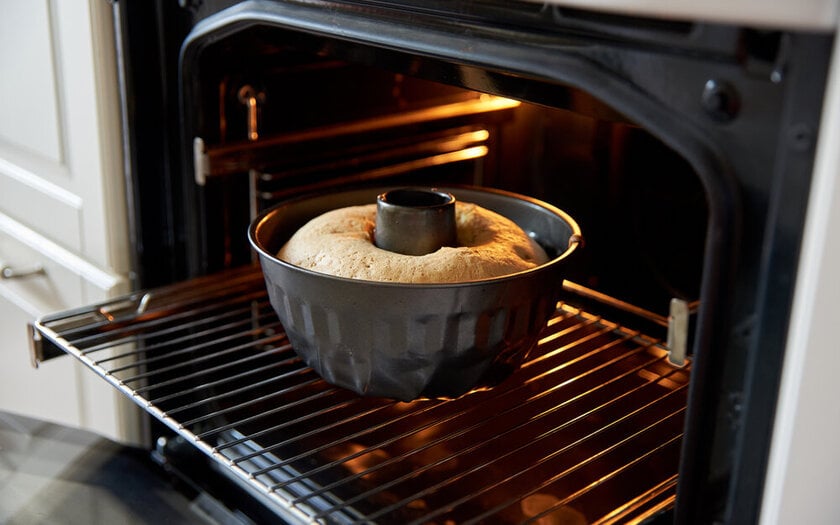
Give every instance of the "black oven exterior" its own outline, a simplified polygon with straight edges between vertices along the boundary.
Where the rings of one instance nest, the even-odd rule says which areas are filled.
[[[610,16],[534,3],[408,1],[218,1],[142,2],[116,1],[126,114],[127,166],[137,287],[149,287],[211,272],[203,253],[204,222],[214,213],[194,181],[193,138],[204,134],[208,124],[202,120],[202,82],[211,66],[201,60],[206,49],[230,36],[265,27],[305,47],[322,47],[366,63],[383,62],[400,71],[420,71],[423,76],[482,92],[552,106],[573,107],[574,94],[583,92],[607,104],[623,117],[648,131],[684,159],[702,183],[708,212],[698,321],[691,347],[694,363],[676,506],[671,517],[677,522],[753,522],[759,509],[794,282],[832,36],[712,24]]]

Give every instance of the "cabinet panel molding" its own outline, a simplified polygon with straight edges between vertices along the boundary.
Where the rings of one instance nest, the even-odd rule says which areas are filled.
[[[19,223],[7,215],[0,213],[0,235],[7,236],[34,253],[37,253],[41,260],[56,264],[99,289],[109,293],[117,293],[125,289],[125,276],[101,269],[72,252],[45,238],[36,232]]]
[[[22,223],[68,249],[80,253],[82,248],[82,227],[81,222],[82,200],[74,194],[45,180],[13,163],[0,158],[0,211]]]

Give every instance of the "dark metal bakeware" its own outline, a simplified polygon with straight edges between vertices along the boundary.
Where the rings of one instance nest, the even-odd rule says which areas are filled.
[[[475,388],[490,387],[507,377],[524,359],[554,310],[561,290],[567,259],[581,243],[580,228],[569,215],[549,204],[530,198],[499,190],[464,188],[440,188],[462,201],[471,202],[510,218],[549,252],[550,261],[532,269],[492,279],[447,284],[408,284],[348,279],[311,271],[280,260],[275,255],[290,236],[309,220],[325,212],[342,207],[376,202],[377,195],[391,188],[371,188],[299,198],[282,203],[258,215],[249,229],[249,240],[259,256],[271,303],[280,319],[296,352],[327,381],[363,395],[388,397],[407,401],[420,397],[443,398],[460,396]]]

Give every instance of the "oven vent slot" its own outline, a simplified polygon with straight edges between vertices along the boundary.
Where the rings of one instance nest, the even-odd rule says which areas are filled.
[[[674,505],[690,367],[673,368],[662,342],[562,301],[528,361],[501,385],[452,400],[421,400],[407,403],[378,398],[362,398],[326,384],[297,358],[267,300],[261,272],[245,268],[117,300],[118,309],[105,304],[91,307],[89,327],[78,322],[83,312],[74,311],[69,324],[61,313],[40,319],[32,328],[40,343],[53,345],[71,354],[217,463],[218,467],[277,508],[278,515],[304,523],[447,523],[516,522],[615,523],[642,520]]]

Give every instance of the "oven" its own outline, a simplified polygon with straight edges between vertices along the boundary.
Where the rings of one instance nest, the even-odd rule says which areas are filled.
[[[135,292],[119,299],[40,318],[32,326],[33,355],[38,363],[69,353],[143,409],[150,454],[174,477],[220,502],[235,517],[259,522],[324,523],[740,523],[756,521],[761,508],[809,198],[833,41],[829,30],[780,29],[771,22],[752,24],[596,11],[535,2],[379,0],[118,2],[114,4],[120,67]],[[497,385],[453,399],[397,400],[360,396],[328,384],[300,360],[271,307],[246,231],[258,213],[295,197],[360,187],[402,186],[486,186],[535,197],[565,210],[580,224],[585,244],[571,260],[554,313],[524,363]]]

